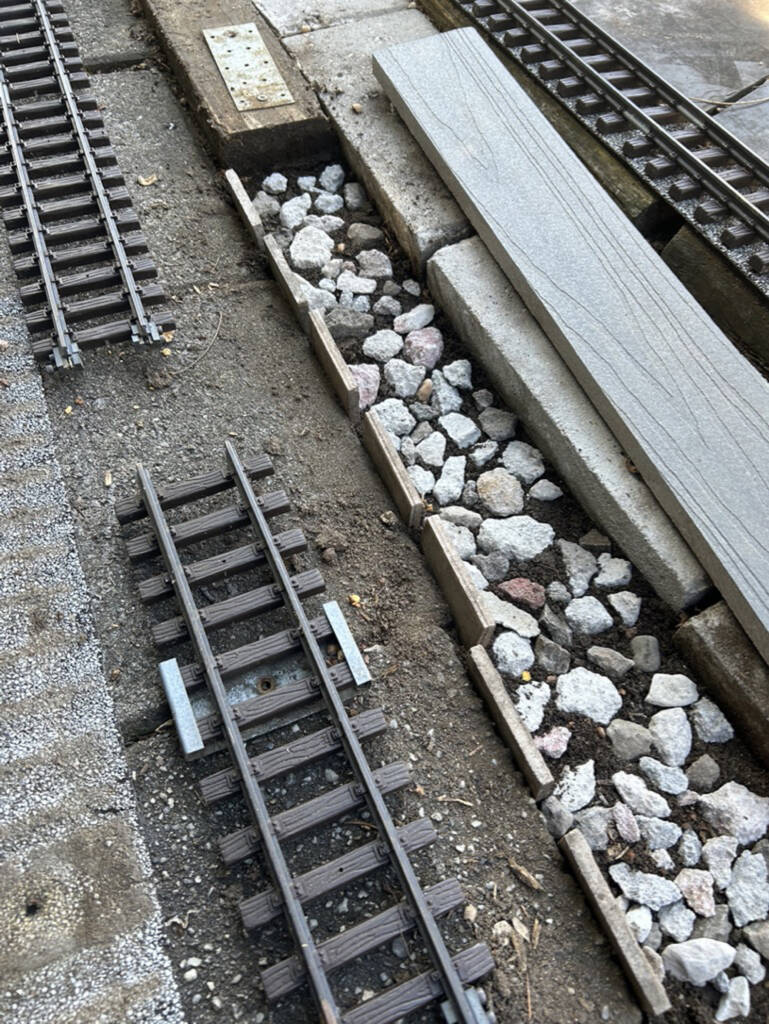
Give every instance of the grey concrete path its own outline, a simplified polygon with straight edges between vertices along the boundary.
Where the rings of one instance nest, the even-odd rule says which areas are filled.
[[[769,73],[769,20],[763,0],[667,0],[651,5],[630,0],[573,0],[576,6],[690,98],[727,99],[733,94],[749,87]]]
[[[649,6],[628,0],[574,0],[575,5],[687,96],[713,113],[712,101],[739,98],[747,100],[769,97],[768,87],[760,85],[769,74],[769,15],[763,0],[668,0],[656,5],[652,16]],[[764,159],[769,159],[769,103],[753,107],[739,106],[715,109],[718,120]]]
[[[57,461],[58,442],[49,422],[38,366],[32,360],[7,259],[3,257],[0,287],[0,702],[0,986],[0,1020],[20,1024],[125,1024],[179,1024],[183,1019],[170,967],[162,947],[162,927],[150,863],[139,831],[133,795],[89,607],[89,596],[75,547],[72,513]]]

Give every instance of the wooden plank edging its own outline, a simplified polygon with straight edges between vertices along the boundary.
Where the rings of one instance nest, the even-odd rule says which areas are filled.
[[[331,383],[346,413],[354,424],[360,423],[360,405],[359,390],[350,370],[326,324],[324,316],[319,309],[309,311],[309,338],[316,355]]]
[[[362,418],[362,435],[364,444],[392,496],[402,518],[410,530],[418,529],[424,516],[425,506],[407,472],[404,464],[375,412],[369,411]]]
[[[264,249],[273,275],[305,333],[309,333],[309,304],[297,283],[297,277],[291,269],[280,247],[271,233],[264,237]]]
[[[493,619],[481,603],[478,590],[466,570],[465,565],[452,544],[443,522],[438,516],[431,516],[425,521],[421,536],[422,550],[442,590],[456,623],[461,640],[468,648],[477,645],[486,646],[490,642],[496,627]]]
[[[537,803],[547,798],[553,792],[555,780],[540,751],[536,746],[530,732],[521,718],[505,688],[502,678],[483,646],[477,645],[469,649],[469,671],[506,744],[511,750],[516,762],[526,778],[533,797]]]
[[[243,222],[256,242],[257,246],[261,251],[265,251],[265,232],[263,223],[238,174],[231,168],[224,172],[225,183]]]
[[[624,913],[620,910],[585,838],[579,829],[573,829],[558,841],[558,845],[574,872],[596,917],[609,938],[644,1011],[653,1016],[667,1012],[671,1007],[664,985],[653,971],[650,964],[627,923]]]

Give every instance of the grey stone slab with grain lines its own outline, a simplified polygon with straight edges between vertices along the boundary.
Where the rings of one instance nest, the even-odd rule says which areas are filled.
[[[769,385],[733,346],[619,210],[530,101],[474,30],[463,29],[395,46],[375,54],[375,72],[381,84],[493,254],[703,564],[765,659],[769,654]]]

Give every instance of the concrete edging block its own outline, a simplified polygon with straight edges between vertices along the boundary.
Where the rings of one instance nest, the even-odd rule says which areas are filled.
[[[503,680],[490,658],[484,646],[476,645],[469,650],[469,671],[472,678],[518,766],[526,778],[533,797],[538,802],[548,797],[554,789],[555,780],[541,753],[534,743],[531,734],[521,718],[504,686]]]
[[[318,310],[310,310],[309,315],[309,338],[316,355],[331,383],[346,413],[354,424],[360,423],[360,404],[359,391],[351,372],[327,326],[323,314]]]
[[[230,168],[224,172],[225,183],[243,222],[253,237],[260,251],[265,251],[265,232],[263,223],[244,187],[240,178],[236,171]]]
[[[464,563],[455,550],[439,517],[433,515],[425,521],[421,537],[422,550],[439,584],[457,625],[462,643],[469,647],[477,645],[486,646],[490,642],[495,630],[495,622],[480,602],[478,590],[466,571]]]
[[[409,529],[416,530],[421,523],[425,510],[424,503],[407,473],[404,465],[376,414],[370,410],[362,418],[362,435],[364,444],[376,466],[392,497],[402,518]]]
[[[430,291],[473,356],[482,364],[496,390],[514,412],[525,421],[528,433],[561,475],[587,512],[614,540],[667,604],[678,611],[699,601],[710,590],[710,582],[692,552],[640,476],[629,472],[621,446],[478,236],[441,249],[428,263],[427,278]]]
[[[382,92],[372,73],[371,53],[381,46],[436,34],[436,29],[420,10],[404,8],[382,12],[286,37],[283,43],[318,90],[325,111],[338,136],[344,157],[364,186],[409,259],[415,274],[420,277],[429,256],[441,247],[473,233],[467,219]]]
[[[706,688],[728,715],[755,753],[765,764],[769,765],[769,667],[760,655],[726,604],[723,600],[694,616],[675,631],[674,643]]]
[[[290,268],[286,259],[280,247],[271,233],[264,237],[264,249],[273,275],[305,333],[309,333],[310,320],[309,315],[310,311],[308,302],[296,282],[296,276]]]
[[[655,974],[627,923],[624,913],[620,910],[585,838],[579,829],[573,829],[558,841],[558,845],[575,874],[595,915],[609,938],[644,1011],[654,1017],[670,1010],[671,1005],[663,984]]]

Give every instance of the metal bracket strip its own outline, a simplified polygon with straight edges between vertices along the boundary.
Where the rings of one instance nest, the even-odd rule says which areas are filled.
[[[204,745],[185,685],[181,675],[177,659],[173,658],[160,663],[158,667],[162,683],[175,725],[183,753],[186,758],[203,750]]]

